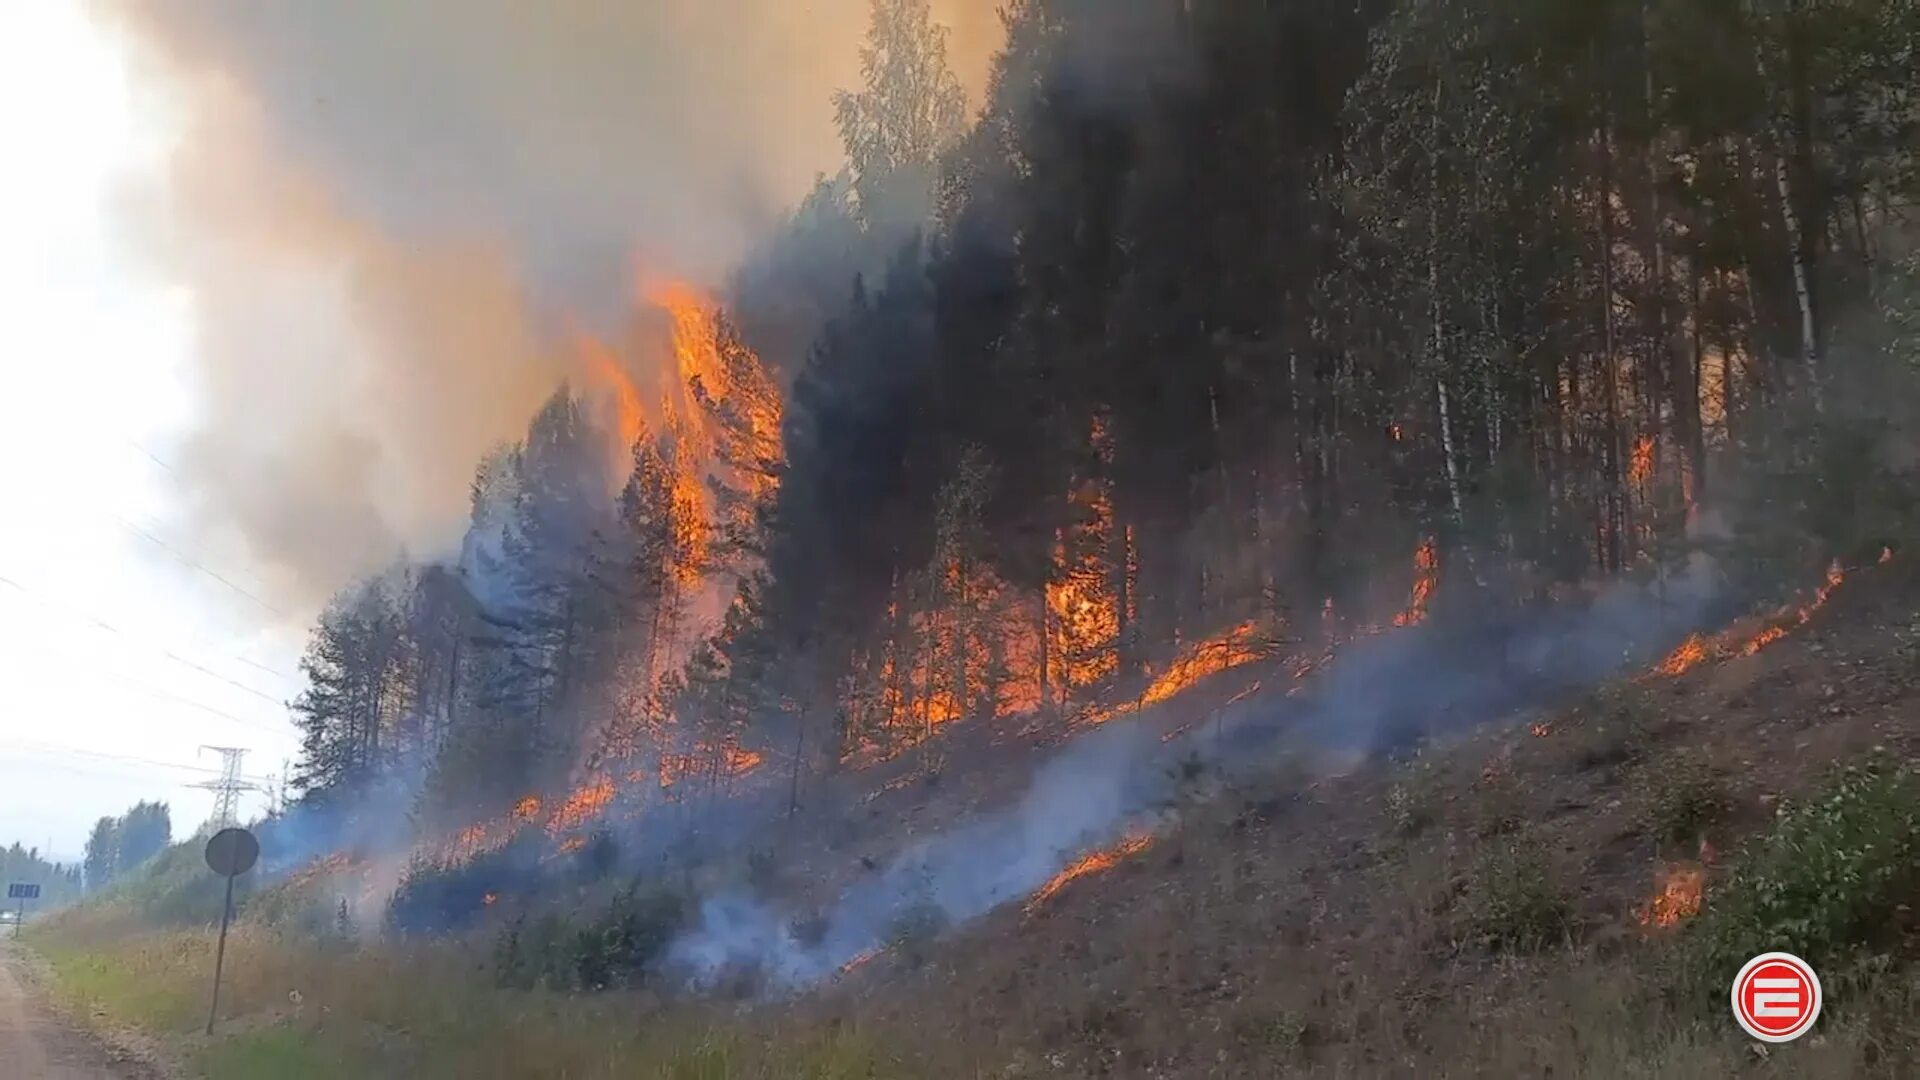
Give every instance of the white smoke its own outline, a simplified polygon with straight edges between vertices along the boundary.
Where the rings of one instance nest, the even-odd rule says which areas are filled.
[[[830,94],[856,82],[868,0],[556,0],[535,4],[504,0],[99,0],[99,12],[129,38],[143,88],[181,122],[169,169],[155,186],[130,193],[126,209],[158,272],[191,293],[197,334],[198,425],[180,452],[189,525],[238,533],[290,606],[308,607],[349,578],[385,564],[401,548],[435,555],[457,539],[473,465],[492,445],[517,436],[533,409],[569,373],[570,359],[553,345],[567,324],[614,330],[628,314],[637,274],[717,283],[763,227],[783,216],[817,173],[841,166]],[[1000,29],[991,3],[943,0],[933,13],[950,27],[953,64],[977,91]]]

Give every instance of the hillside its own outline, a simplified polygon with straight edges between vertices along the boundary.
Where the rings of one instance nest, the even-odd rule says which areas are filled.
[[[496,989],[483,956],[500,927],[455,942],[331,947],[255,922],[236,945],[233,1017],[209,1049],[189,1035],[205,943],[200,932],[157,935],[85,910],[46,932],[69,991],[100,1014],[156,1024],[215,1075],[251,1075],[234,1062],[310,1062],[320,1075],[555,1075],[872,1076],[1667,1075],[1682,1067],[1710,1075],[1907,1075],[1917,1061],[1905,922],[1920,835],[1901,768],[1920,761],[1920,627],[1913,622],[1920,582],[1909,559],[1854,570],[1819,603],[1743,620],[1682,645],[1671,658],[1563,705],[1514,714],[1409,751],[1341,765],[1278,754],[1257,769],[1191,769],[1162,813],[1160,834],[1076,863],[1034,897],[955,929],[903,927],[887,949],[809,992],[728,1004],[738,984],[705,995]],[[1875,762],[1901,801],[1842,787],[1840,831],[1815,845],[1842,862],[1861,831],[1894,860],[1854,866],[1876,885],[1845,895],[1846,911],[1797,913],[1799,942],[1741,941],[1756,874],[1779,872],[1766,847],[1783,810],[1830,788],[1835,767]],[[1727,941],[1735,951],[1792,943],[1822,967],[1832,997],[1815,1038],[1760,1054],[1724,1015],[1725,973],[1712,969]],[[1253,664],[1172,699],[1165,711],[1206,718],[1270,670]],[[381,984],[406,970],[403,994]],[[110,972],[126,964],[139,988]]]

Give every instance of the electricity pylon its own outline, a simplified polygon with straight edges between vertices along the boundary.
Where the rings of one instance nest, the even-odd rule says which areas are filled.
[[[260,791],[260,787],[244,779],[242,775],[242,760],[247,749],[202,745],[201,750],[214,750],[222,756],[221,776],[217,779],[191,786],[214,791],[216,799],[211,821],[214,832],[234,825],[239,797],[243,792]]]

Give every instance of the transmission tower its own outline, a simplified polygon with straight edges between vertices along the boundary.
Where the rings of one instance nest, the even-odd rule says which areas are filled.
[[[244,792],[259,791],[261,787],[244,779],[242,775],[242,761],[247,749],[204,745],[199,749],[216,751],[222,758],[221,777],[192,786],[214,791],[216,800],[210,823],[216,831],[234,825],[239,796]]]

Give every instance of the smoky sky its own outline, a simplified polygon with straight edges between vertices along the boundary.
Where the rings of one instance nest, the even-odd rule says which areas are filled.
[[[200,416],[180,451],[183,505],[192,526],[238,535],[267,576],[305,604],[405,548],[422,555],[457,540],[471,469],[488,447],[510,437],[569,371],[563,327],[616,328],[628,314],[637,275],[715,283],[805,191],[816,173],[837,171],[843,158],[832,122],[832,91],[855,85],[869,0],[176,0],[99,0],[104,21],[128,40],[137,76],[176,129],[165,175],[127,192],[128,225],[160,274],[190,294],[197,332],[193,372]],[[1000,28],[994,0],[936,0],[954,66],[976,95]]]

